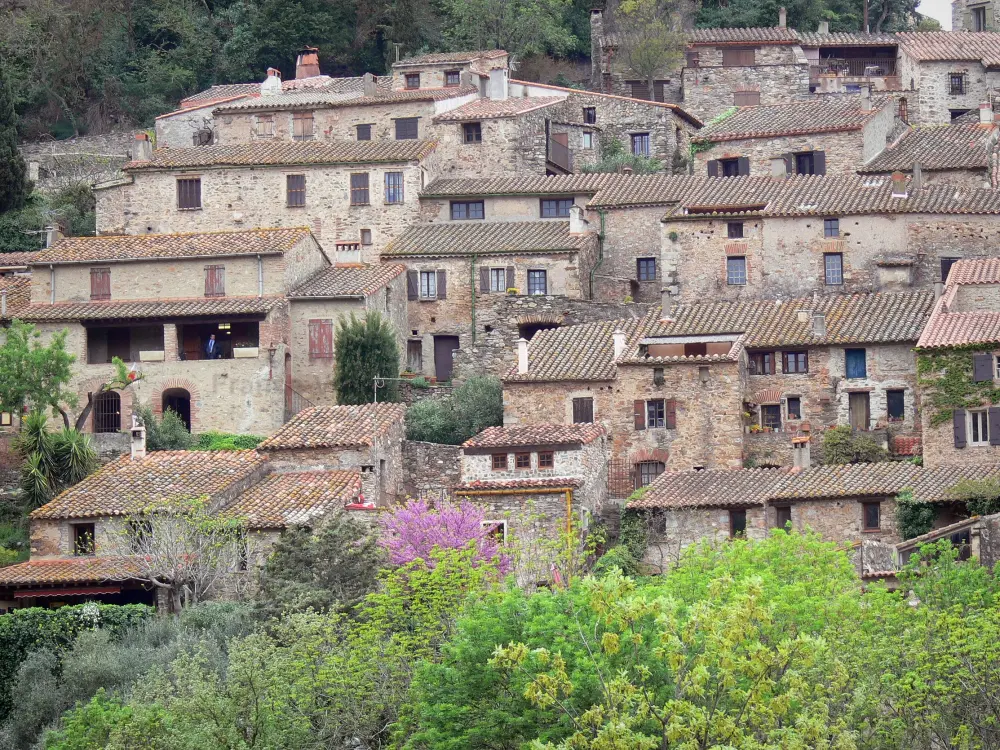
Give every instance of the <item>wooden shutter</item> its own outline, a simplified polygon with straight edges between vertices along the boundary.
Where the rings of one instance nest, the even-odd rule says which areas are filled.
[[[306,186],[305,179],[305,175],[287,175],[286,180],[286,202],[289,207],[300,207],[305,206],[305,192]]]
[[[738,161],[738,175],[742,176],[746,176],[750,174],[750,166],[748,157],[739,157],[737,161]]]
[[[629,81],[631,97],[636,99],[649,100],[650,98],[650,93],[648,84],[644,81]]]
[[[316,319],[312,319],[308,321],[309,335],[309,356],[314,359],[319,358],[328,359],[333,357],[333,326],[331,320]]]
[[[110,277],[110,268],[91,268],[91,300],[111,300]]]
[[[201,207],[201,178],[182,178],[177,180],[177,204],[179,209],[196,209]]]
[[[225,296],[225,265],[211,265],[205,267],[205,297],[218,297]]]
[[[665,426],[669,429],[676,429],[676,401],[672,399],[665,402]]]
[[[515,273],[515,266],[506,266],[506,283],[507,289],[515,288],[516,284]]]
[[[351,187],[350,194],[350,199],[351,205],[367,205],[370,203],[369,194],[369,174],[367,173],[352,173],[350,176],[350,183]]]
[[[490,268],[487,266],[480,266],[480,292],[485,294],[491,292],[490,283]]]
[[[414,139],[418,138],[418,122],[417,118],[401,118],[395,120],[395,132],[397,140]]]
[[[785,163],[786,174],[794,174],[795,169],[795,165],[794,154],[790,153],[785,153],[782,157]]]
[[[645,416],[646,402],[643,400],[635,400],[633,405],[634,411],[634,429],[637,430],[645,430]]]
[[[446,286],[446,270],[437,270],[437,286],[436,295],[437,299],[446,299],[447,295]]]
[[[407,271],[407,296],[408,300],[415,300],[419,299],[419,275],[418,271]]]
[[[707,162],[707,172],[708,176],[713,177],[719,177],[719,160],[711,160]]]
[[[967,445],[966,426],[966,413],[964,409],[957,409],[953,411],[953,426],[954,446],[957,448],[963,448]]]
[[[813,155],[814,175],[826,175],[825,151],[814,151]]]
[[[989,441],[991,445],[1000,445],[1000,408],[995,407],[991,407],[988,411],[989,437]]]
[[[973,354],[973,382],[980,382],[991,381],[993,378],[993,356],[990,354]]]

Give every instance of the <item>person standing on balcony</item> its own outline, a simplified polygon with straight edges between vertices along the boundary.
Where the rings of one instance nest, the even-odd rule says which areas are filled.
[[[217,359],[221,357],[219,342],[217,342],[215,334],[211,334],[209,339],[205,347],[206,359]]]

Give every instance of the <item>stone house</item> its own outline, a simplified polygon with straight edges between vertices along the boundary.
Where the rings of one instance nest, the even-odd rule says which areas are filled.
[[[980,32],[997,30],[997,14],[994,0],[952,0],[952,31],[967,31]]]
[[[1000,376],[1000,261],[996,257],[957,261],[951,268],[943,294],[937,302],[917,345],[918,357],[921,361],[924,446],[925,463],[929,466],[956,464],[971,466],[1000,461],[1000,397],[997,390]]]
[[[373,478],[367,482],[368,493],[363,502],[383,507],[401,499],[403,482],[401,450],[404,439],[406,406],[402,403],[382,403],[374,404],[308,407],[298,412],[283,426],[259,445],[258,450],[276,471],[328,470],[343,471],[358,471]]]
[[[427,160],[433,157],[434,143],[411,140],[326,143],[302,142],[287,143],[273,142],[180,149],[159,149],[124,166],[127,180],[96,187],[99,234],[132,234],[166,233],[267,227],[308,227],[316,237],[368,262],[376,261],[378,250],[415,219],[419,211],[418,194],[426,179]]]
[[[727,116],[718,118],[693,136],[695,151],[694,173],[717,177],[752,176],[782,176],[788,174],[850,174],[884,150],[895,129],[895,105],[890,98],[873,98],[866,96],[823,98],[802,102],[740,107]]]
[[[902,86],[897,71],[898,43],[895,35],[890,33],[840,32],[829,33],[829,22],[821,22],[816,32],[797,32],[801,48],[809,64],[810,91],[819,94],[857,93],[866,89],[877,91],[898,91]]]
[[[434,377],[440,382],[451,380],[454,350],[474,344],[477,334],[476,316],[486,316],[497,299],[509,294],[580,299],[588,296],[587,274],[596,261],[596,237],[582,219],[582,209],[574,206],[569,220],[484,221],[484,201],[451,201],[453,221],[413,225],[383,251],[382,260],[406,265],[408,311],[406,369]]]

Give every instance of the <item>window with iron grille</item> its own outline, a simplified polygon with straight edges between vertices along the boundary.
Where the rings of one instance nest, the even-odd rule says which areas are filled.
[[[437,271],[421,271],[419,279],[419,295],[421,299],[437,299]]]
[[[595,107],[583,107],[583,120],[585,124],[596,124],[597,120],[596,109]]]
[[[404,78],[405,82],[405,89],[420,89],[420,73],[415,73],[413,74],[406,74]]]
[[[949,73],[949,89],[951,95],[962,95],[966,93],[966,74],[963,72]]]
[[[288,207],[305,207],[305,202],[306,179],[305,175],[286,175],[286,203]]]
[[[776,404],[761,405],[761,426],[776,429],[781,427],[781,406]]]
[[[205,267],[205,297],[221,297],[225,296],[225,265],[209,265]]]
[[[201,196],[201,178],[177,178],[177,204],[178,208],[184,210],[199,209],[202,207]]]
[[[657,277],[656,257],[651,258],[637,258],[637,281],[655,281]]]
[[[274,136],[274,116],[270,114],[265,115],[257,115],[255,122],[255,135],[259,138],[269,138]]]
[[[786,351],[782,353],[783,363],[783,372],[786,374],[803,374],[808,373],[808,353],[805,351]]]
[[[484,201],[453,201],[450,205],[450,214],[452,220],[467,220],[484,219]]]
[[[540,204],[540,213],[542,218],[566,218],[570,216],[570,210],[574,203],[574,199],[541,199]]]
[[[481,123],[477,122],[473,122],[471,123],[463,123],[463,142],[467,144],[482,143],[482,132]]]
[[[369,188],[369,173],[353,173],[350,175],[351,195],[351,205],[369,205],[370,201]]]
[[[727,235],[729,239],[739,239],[744,238],[744,222],[727,222]]]
[[[775,374],[775,356],[774,352],[754,352],[749,354],[750,374],[755,375],[770,375]]]
[[[293,140],[308,140],[313,138],[314,132],[314,120],[312,112],[295,112],[293,115]]]
[[[544,270],[528,270],[528,295],[545,295],[547,292],[547,272]]]
[[[650,146],[650,137],[649,133],[636,133],[631,135],[631,139],[632,155],[649,157],[651,153]]]
[[[727,282],[728,285],[747,285],[746,256],[731,256],[726,258]]]
[[[646,486],[652,483],[665,470],[665,466],[663,462],[655,461],[648,461],[644,462],[640,462],[636,464],[637,488]]]
[[[400,118],[395,120],[395,132],[396,140],[418,139],[418,118]]]
[[[594,419],[593,398],[589,397],[581,397],[572,399],[573,415],[573,423],[593,423]]]
[[[93,400],[93,429],[95,433],[116,433],[121,431],[121,403],[119,394],[113,390],[97,394]]]
[[[493,471],[507,470],[508,466],[508,457],[506,453],[499,453],[497,454],[492,454],[491,459],[491,466]]]
[[[311,319],[308,323],[309,345],[309,359],[333,359],[333,320]]]
[[[461,83],[461,74],[459,70],[445,71],[445,87],[458,87]]]
[[[356,126],[356,139],[359,141],[370,141],[372,138],[372,124],[361,124]]]
[[[92,268],[90,272],[91,278],[91,300],[111,300],[111,269],[108,267],[101,268]]]
[[[665,401],[662,399],[655,399],[646,401],[646,427],[649,429],[662,428],[666,428],[666,416]]]
[[[755,65],[755,48],[732,48],[730,49],[723,49],[722,58],[722,63],[723,67],[749,67]]]
[[[839,223],[839,218],[824,218],[824,237],[829,238],[837,238],[840,236]]]
[[[841,253],[824,253],[824,261],[825,285],[843,285],[843,257]]]
[[[520,470],[530,470],[531,466],[531,454],[526,452],[524,453],[515,453],[515,469]]]
[[[738,91],[734,93],[734,106],[755,106],[760,105],[760,92],[752,91]]]
[[[384,176],[385,182],[385,204],[402,204],[404,201],[404,195],[403,172],[386,172]]]
[[[539,451],[538,456],[538,469],[552,469],[554,466],[554,451]]]

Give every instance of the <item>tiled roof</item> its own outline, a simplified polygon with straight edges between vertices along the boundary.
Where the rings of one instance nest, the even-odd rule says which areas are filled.
[[[290,292],[288,296],[292,298],[315,297],[366,297],[380,290],[405,271],[405,266],[387,263],[372,265],[336,265],[326,267]]]
[[[528,491],[535,489],[575,488],[581,486],[581,480],[574,478],[546,477],[533,478],[502,480],[477,480],[459,485],[454,489],[458,494],[469,495],[474,495],[477,490],[485,491],[494,490],[510,490],[521,489]]]
[[[16,252],[0,253],[0,268],[13,268],[26,267],[38,256],[38,251],[32,251],[28,252]]]
[[[422,54],[402,59],[393,65],[401,66],[429,64],[470,62],[481,58],[490,59],[503,57],[509,54],[504,50],[486,50],[484,51],[441,52]]]
[[[915,164],[926,170],[959,169],[987,169],[990,149],[995,146],[999,129],[991,123],[983,125],[978,123],[972,124],[931,125],[919,127],[906,131],[902,137],[857,171],[864,173],[870,173],[899,171],[910,172]]]
[[[895,46],[898,42],[896,35],[889,33],[839,32],[826,33],[796,31],[797,36],[803,47],[819,47],[828,46],[839,47],[862,46]]]
[[[986,258],[979,258],[963,259],[953,264],[948,275],[948,285],[989,284],[1000,284],[1000,258]]]
[[[219,298],[197,298],[165,300],[102,301],[74,303],[38,304],[25,305],[19,316],[22,320],[35,322],[73,320],[152,319],[206,316],[264,315],[282,301],[282,297],[223,297]]]
[[[207,89],[182,99],[180,103],[182,108],[197,106],[199,102],[226,99],[231,97],[260,95],[260,83],[237,83],[235,84],[223,84],[211,86]]]
[[[772,489],[786,476],[786,469],[765,469],[723,470],[685,471],[681,472],[669,471],[662,473],[646,490],[642,497],[628,503],[628,508],[669,508],[673,509],[707,507],[743,507],[764,505]]]
[[[452,110],[438,115],[434,118],[434,122],[451,122],[474,121],[492,119],[512,118],[562,102],[564,98],[558,97],[518,97],[501,100],[494,100],[486,98],[480,98]]]
[[[515,176],[481,178],[439,178],[434,180],[421,190],[420,197],[510,196],[527,195],[593,195],[610,183],[631,179],[629,176],[614,174],[578,174],[553,176],[527,173]]]
[[[288,449],[319,448],[351,448],[371,446],[374,432],[381,436],[388,434],[392,428],[402,423],[405,417],[406,405],[397,403],[379,403],[373,414],[373,404],[310,407],[299,412],[279,430],[260,444],[259,451]]]
[[[0,315],[0,319],[8,320],[16,317],[23,318],[24,313],[30,302],[31,277],[27,275],[7,275],[0,278],[0,292],[6,292],[6,311]]]
[[[974,258],[960,260],[953,264],[949,273],[945,292],[937,302],[930,318],[916,346],[924,349],[981,344],[991,344],[1000,342],[1000,311],[987,309],[967,311],[951,310],[961,286],[979,284],[1000,284],[1000,258]]]
[[[591,91],[534,82],[512,79],[510,83],[537,89],[542,89],[563,92],[570,95],[567,99],[572,98],[574,94],[580,99],[606,99],[631,102],[654,108],[668,109],[697,127],[704,125],[701,120],[677,104],[669,102],[661,102],[600,92]]]
[[[320,518],[343,507],[356,499],[361,488],[361,477],[358,471],[332,471],[278,472],[269,475],[240,495],[237,500],[225,509],[226,516],[244,520],[249,527],[273,529],[296,525],[307,525]]]
[[[417,140],[374,140],[368,141],[319,142],[315,141],[262,141],[243,144],[155,150],[150,161],[132,161],[123,166],[123,170],[165,169],[207,167],[357,164],[406,162],[421,159],[434,149],[435,141]]]
[[[381,254],[385,258],[416,256],[430,257],[477,255],[482,256],[517,253],[565,252],[583,249],[596,240],[593,234],[571,235],[568,221],[549,221],[516,222],[458,221],[411,225],[397,238],[388,244]]]
[[[219,257],[223,256],[280,254],[291,250],[300,242],[310,236],[308,228],[286,228],[192,233],[70,237],[60,239],[50,247],[37,253],[32,265],[45,265],[53,263],[85,263],[97,261],[120,261],[154,259]]]
[[[573,424],[569,425],[547,424],[533,424],[524,426],[490,427],[463,443],[462,448],[492,448],[542,445],[547,446],[569,446],[589,443],[604,435],[606,431],[598,424]]]
[[[1000,66],[1000,32],[936,31],[938,32],[904,32],[897,35],[901,51],[918,61],[978,61],[988,67]]]
[[[797,31],[784,27],[752,27],[750,28],[718,28],[696,29],[690,32],[689,41],[692,45],[705,44],[746,43],[782,43],[793,44],[798,42]]]
[[[99,583],[109,581],[121,581],[137,574],[137,567],[126,557],[82,557],[65,559],[49,559],[31,560],[18,564],[0,568],[0,586],[13,586],[57,584]]]
[[[647,318],[623,319],[582,324],[540,331],[535,334],[528,346],[528,372],[519,375],[515,366],[506,377],[506,382],[536,382],[610,380],[614,378],[616,373],[613,337],[615,331],[620,330],[626,334],[626,352],[635,345],[637,338],[651,321]]]
[[[214,113],[221,114],[244,111],[268,111],[301,108],[320,108],[359,107],[411,102],[431,102],[478,94],[478,86],[465,86],[396,90],[386,87],[392,79],[380,79],[376,95],[370,96],[360,95],[356,92],[294,91],[271,96],[243,99],[215,108]]]
[[[139,511],[154,503],[217,496],[242,481],[247,480],[263,467],[265,459],[255,451],[154,451],[135,461],[128,454],[106,465],[76,485],[62,492],[51,501],[31,513],[32,519],[82,518],[121,515]]]
[[[890,104],[891,100],[884,97],[873,101],[871,110],[863,111],[861,97],[849,96],[781,104],[739,107],[734,113],[718,121],[710,123],[693,135],[692,140],[698,142],[718,142],[748,139],[758,139],[816,133],[860,130],[869,120],[878,115],[881,109]]]

